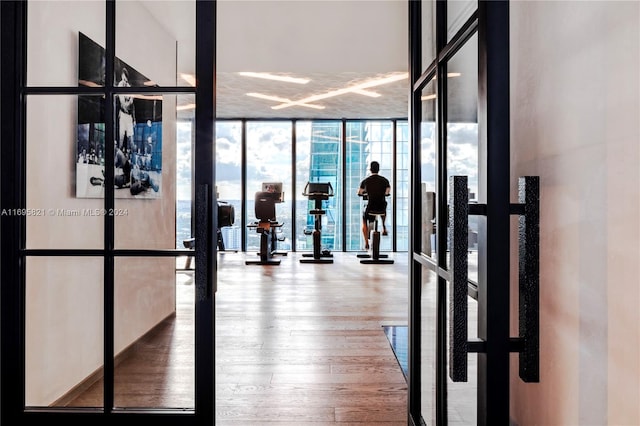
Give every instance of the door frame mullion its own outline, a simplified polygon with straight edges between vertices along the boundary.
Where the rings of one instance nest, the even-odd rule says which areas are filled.
[[[2,55],[0,62],[0,111],[2,115],[0,122],[0,168],[3,177],[0,181],[0,205],[2,209],[21,209],[26,204],[22,177],[25,173],[23,145],[16,142],[23,140],[25,106],[23,100],[23,90],[25,81],[26,39],[25,35],[26,21],[26,3],[3,1],[0,5],[0,51]],[[23,337],[25,325],[23,304],[25,287],[17,284],[24,282],[25,274],[24,258],[19,251],[24,247],[24,235],[25,221],[23,216],[10,215],[1,217],[0,232],[0,249],[2,266],[0,270],[0,303],[0,335],[2,348],[13,348],[13,350],[4,350],[0,359],[0,423],[11,424],[20,414],[25,402],[25,381],[24,366],[25,344]]]
[[[510,294],[510,183],[509,44],[509,2],[489,2],[478,2],[478,89],[479,145],[486,148],[480,150],[479,163],[484,165],[479,174],[479,186],[486,189],[486,199],[479,198],[479,204],[486,204],[485,247],[478,247],[478,337],[486,342],[486,352],[478,354],[478,425],[509,424]]]
[[[200,235],[206,238],[197,238],[195,253],[196,268],[195,275],[196,290],[195,321],[195,402],[196,416],[202,424],[211,424],[215,419],[215,287],[217,279],[216,255],[217,251],[217,203],[215,185],[215,67],[216,38],[215,34],[216,22],[216,1],[196,1],[196,67],[195,120],[194,163],[195,167],[193,180],[196,194],[206,188],[207,198],[196,197],[195,215],[202,218],[195,221],[196,226],[195,235]],[[196,229],[204,225],[206,229]],[[203,201],[208,205],[201,205]]]
[[[104,215],[104,297],[104,319],[103,330],[104,342],[103,407],[105,414],[111,413],[115,403],[114,399],[115,349],[114,339],[115,301],[115,260],[113,251],[115,247],[115,218],[111,215]],[[116,36],[116,8],[115,1],[111,0],[105,2],[105,92],[104,101],[105,141],[105,153],[114,153],[114,102],[113,91]],[[105,211],[112,211],[115,205],[114,176],[114,155],[105,155],[105,186],[104,207]]]

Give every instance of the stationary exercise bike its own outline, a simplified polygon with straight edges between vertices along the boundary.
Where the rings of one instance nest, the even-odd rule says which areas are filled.
[[[322,216],[327,213],[322,208],[322,202],[328,199],[334,195],[334,191],[330,182],[322,183],[318,183],[308,182],[304,188],[303,195],[314,201],[314,208],[309,211],[309,214],[314,216],[314,227],[313,231],[304,231],[307,235],[311,234],[313,238],[313,253],[303,253],[303,259],[299,259],[301,263],[333,263],[332,255],[329,250],[321,250],[321,238]]]
[[[274,238],[277,228],[281,228],[283,224],[276,221],[276,210],[275,206],[276,200],[280,197],[279,193],[260,191],[255,193],[255,214],[258,221],[247,225],[248,228],[255,228],[256,232],[260,234],[260,243],[259,260],[246,260],[244,264],[275,265],[280,265],[280,259],[274,259],[275,246],[273,247]]]
[[[366,213],[374,218],[367,223],[367,231],[368,231],[371,243],[371,254],[366,253],[357,255],[358,258],[362,258],[359,263],[366,264],[393,264],[395,260],[388,259],[388,255],[380,253],[380,243],[381,233],[378,229],[378,224],[382,217],[386,215],[386,210],[377,210],[371,209]],[[359,194],[366,202],[368,199],[368,195],[365,193]]]

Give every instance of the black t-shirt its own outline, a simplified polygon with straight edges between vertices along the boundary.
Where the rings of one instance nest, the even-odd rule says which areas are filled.
[[[387,188],[390,188],[390,182],[384,177],[377,174],[372,174],[366,178],[361,182],[360,187],[362,189],[367,193],[368,197],[367,212],[368,210],[381,211],[385,211],[387,203],[385,197]]]

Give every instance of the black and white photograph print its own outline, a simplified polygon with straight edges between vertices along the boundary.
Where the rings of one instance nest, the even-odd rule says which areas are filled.
[[[78,113],[76,155],[76,198],[104,198],[105,172],[105,159],[107,155],[114,155],[114,189],[116,198],[157,198],[161,197],[162,179],[162,96],[157,96],[125,93],[115,96],[114,145],[114,153],[107,153],[105,147],[105,127],[103,97],[84,95],[78,97]],[[105,79],[104,49],[83,34],[79,32],[79,84],[87,86],[103,86]],[[128,64],[116,58],[114,87],[139,87],[148,85],[150,80],[138,72]]]

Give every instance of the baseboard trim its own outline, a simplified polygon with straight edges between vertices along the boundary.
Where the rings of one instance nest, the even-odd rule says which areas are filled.
[[[51,407],[68,407],[70,403],[78,397],[97,382],[103,378],[104,374],[104,367],[101,366],[72,388],[62,396],[48,406]],[[114,366],[117,367],[120,363],[126,359],[136,350],[136,346],[146,337],[151,334],[166,321],[176,316],[176,312],[173,312],[132,343],[117,354],[114,359]]]

